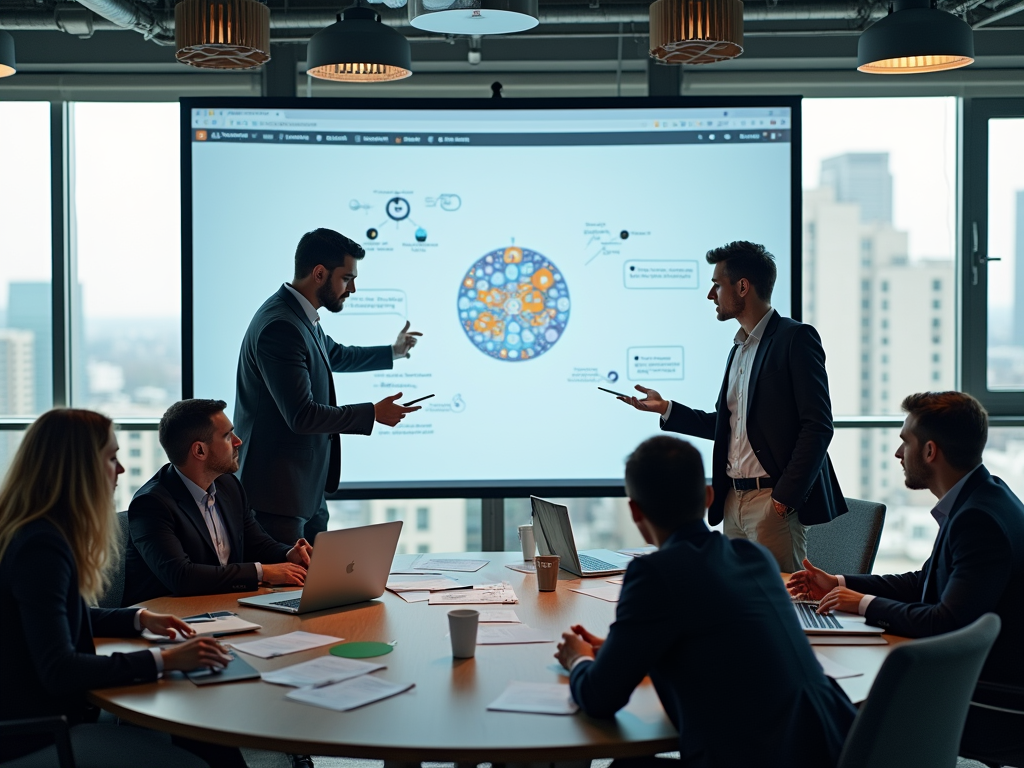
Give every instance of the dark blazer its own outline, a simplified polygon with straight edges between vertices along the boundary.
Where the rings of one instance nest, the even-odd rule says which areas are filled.
[[[1024,505],[998,477],[993,477],[983,465],[972,474],[957,496],[950,514],[938,533],[931,555],[920,571],[896,575],[845,575],[846,586],[855,591],[876,596],[866,607],[867,623],[883,627],[895,634],[911,637],[924,637],[945,633],[968,625],[987,612],[997,612],[1002,622],[1001,630],[981,672],[980,682],[1016,686],[1024,691]],[[975,700],[986,701],[981,685]]]
[[[130,538],[126,548],[126,569],[123,605],[131,605],[164,595],[183,596],[257,590],[258,581],[255,563],[284,563],[290,545],[279,543],[267,534],[256,520],[239,481],[234,475],[226,474],[216,479],[216,501],[231,548],[229,564],[221,566],[205,520],[195,500],[170,463],[166,464],[135,494],[128,511]]]
[[[374,422],[373,403],[338,406],[332,372],[358,372],[392,368],[392,347],[345,347],[318,333],[293,295],[283,286],[254,314],[242,343],[237,370],[234,422],[236,434],[244,441],[240,448],[240,477],[253,508],[260,512],[309,519],[319,508],[325,491],[336,491],[340,472],[340,434],[371,434]]]
[[[649,674],[666,712],[679,731],[684,765],[753,767],[776,766],[790,768],[834,766],[856,711],[842,690],[826,678],[798,622],[774,560],[762,546],[742,539],[730,540],[697,521],[676,532],[657,552],[633,560],[627,569],[614,623],[594,662],[582,662],[570,672],[572,696],[589,716],[610,717],[627,703],[635,687]]]
[[[848,510],[827,452],[834,431],[824,353],[819,336],[813,327],[781,316],[773,310],[758,345],[751,370],[747,414],[747,435],[755,455],[769,477],[774,478],[773,498],[797,510],[799,521],[805,525],[825,523]],[[714,526],[723,520],[726,494],[731,487],[726,472],[731,431],[727,397],[729,372],[736,349],[735,344],[730,351],[723,381],[714,412],[704,412],[673,402],[669,419],[662,423],[662,429],[714,441],[712,465],[713,502],[708,511],[708,522]]]
[[[0,720],[64,714],[73,722],[94,721],[99,711],[86,704],[88,690],[153,681],[158,676],[153,655],[147,650],[130,653],[95,654],[93,635],[116,637],[139,635],[134,626],[135,610],[89,608],[79,593],[77,569],[71,549],[58,529],[47,520],[37,520],[21,528],[0,560]],[[46,744],[33,738],[5,738],[0,745],[0,761]]]

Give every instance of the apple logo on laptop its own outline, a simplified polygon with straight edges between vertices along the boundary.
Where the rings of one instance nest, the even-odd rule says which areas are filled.
[[[346,572],[350,574],[353,573],[355,565],[355,561],[352,561],[352,562],[348,564],[346,568]]]

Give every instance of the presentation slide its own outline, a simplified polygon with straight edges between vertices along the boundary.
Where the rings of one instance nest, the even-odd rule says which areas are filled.
[[[638,412],[597,387],[631,394],[638,383],[698,409],[713,410],[738,323],[716,321],[706,251],[736,239],[763,243],[776,257],[779,275],[771,303],[785,316],[791,313],[792,108],[783,107],[536,109],[324,108],[318,99],[314,109],[198,106],[186,103],[190,124],[185,139],[191,162],[191,239],[194,395],[227,400],[232,414],[239,346],[254,311],[293,274],[294,249],[302,234],[319,226],[335,229],[364,245],[354,291],[338,314],[319,310],[325,332],[342,345],[391,345],[406,322],[424,335],[408,359],[397,360],[392,370],[334,375],[339,403],[375,402],[401,391],[404,401],[435,394],[396,428],[376,425],[371,436],[342,437],[342,488],[400,492],[444,488],[604,486],[621,484],[624,459],[640,441],[659,432],[658,415]],[[710,442],[696,441],[710,473]]]

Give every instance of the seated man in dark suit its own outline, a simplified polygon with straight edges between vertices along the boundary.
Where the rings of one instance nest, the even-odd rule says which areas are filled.
[[[303,585],[312,547],[302,538],[292,548],[271,538],[255,519],[239,480],[231,473],[238,470],[238,447],[241,443],[224,411],[225,401],[192,399],[173,404],[160,420],[159,439],[170,461],[135,494],[128,511],[131,536],[126,551],[126,572],[123,605],[130,605],[164,595],[182,596],[256,590],[261,582],[286,585]]]
[[[908,489],[929,489],[938,500],[931,513],[940,526],[931,555],[919,571],[895,575],[831,575],[804,561],[805,570],[792,574],[789,591],[820,600],[819,612],[838,610],[863,614],[869,623],[906,637],[927,637],[962,628],[989,611],[1000,615],[1002,628],[982,671],[961,741],[961,755],[985,761],[1016,765],[1024,765],[1024,717],[1004,711],[1024,709],[1024,506],[999,477],[992,476],[981,462],[988,431],[988,415],[976,399],[961,392],[931,392],[907,396],[901,405],[907,414],[900,436],[902,442],[895,455],[901,460]]]
[[[667,714],[679,730],[683,766],[786,766],[790,768],[834,766],[856,711],[844,693],[824,675],[800,626],[772,556],[763,546],[741,538],[731,539],[707,529],[702,517],[712,500],[699,452],[687,442],[661,435],[643,442],[626,461],[625,484],[633,519],[646,541],[659,550],[633,560],[626,572],[614,623],[604,641],[577,625],[563,635],[556,657],[569,671],[572,697],[589,716],[611,717],[626,704],[637,685],[649,675]],[[631,765],[666,764],[651,757],[625,761]]]

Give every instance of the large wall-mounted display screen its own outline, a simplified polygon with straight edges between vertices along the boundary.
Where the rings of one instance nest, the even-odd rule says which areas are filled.
[[[515,101],[183,100],[183,293],[185,297],[185,393],[226,400],[232,413],[238,352],[252,313],[292,275],[295,245],[303,233],[318,227],[337,229],[365,247],[355,291],[337,315],[320,309],[324,330],[341,344],[391,344],[406,321],[424,336],[412,355],[387,371],[335,375],[340,403],[374,402],[401,390],[405,399],[436,394],[394,429],[376,425],[372,436],[342,436],[342,491],[403,495],[553,489],[602,492],[621,484],[624,458],[641,440],[660,431],[656,415],[639,413],[596,387],[629,392],[639,383],[692,406],[713,410],[737,323],[718,321],[708,294],[712,267],[704,261],[707,250],[737,239],[762,243],[776,256],[779,274],[772,305],[792,316],[799,285],[799,101],[786,98],[717,101],[657,100]],[[709,465],[711,444],[698,441]]]

